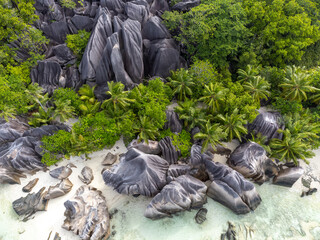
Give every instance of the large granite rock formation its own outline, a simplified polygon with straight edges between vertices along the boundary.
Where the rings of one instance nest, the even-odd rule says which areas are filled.
[[[161,150],[161,157],[168,161],[169,165],[177,163],[180,156],[181,155],[180,150],[176,149],[176,148],[172,143],[172,142],[171,138],[167,136],[159,141],[159,146]]]
[[[77,190],[74,198],[65,202],[64,205],[66,209],[64,214],[66,218],[62,226],[65,229],[73,232],[78,235],[79,235],[80,239],[91,240],[104,239],[104,240],[108,238],[110,234],[110,222],[108,210],[105,198],[100,191],[95,188],[89,186],[83,185]]]
[[[164,126],[164,129],[169,129],[174,133],[179,133],[181,132],[183,127],[182,128],[182,123],[180,119],[179,118],[178,114],[173,110],[166,110],[166,120],[167,120]]]
[[[232,168],[240,173],[247,178],[251,178],[257,182],[261,184],[266,181],[270,178],[278,174],[279,168],[271,159],[267,157],[266,152],[263,147],[256,143],[252,142],[249,142],[242,144],[235,149],[232,153],[226,163]]]
[[[145,217],[153,219],[157,219],[165,217],[169,217],[173,214],[181,211],[188,210],[192,208],[199,208],[206,203],[206,193],[207,187],[204,183],[199,180],[188,175],[182,175],[177,178],[164,187],[152,200],[149,205],[148,205],[144,215]]]
[[[205,161],[206,169],[208,173],[209,177],[212,182],[208,189],[208,196],[224,205],[229,208],[233,211],[238,214],[243,214],[248,213],[252,210],[256,209],[260,203],[261,199],[254,186],[251,182],[248,181],[239,173],[225,165],[206,160]]]
[[[137,139],[133,139],[135,140],[132,140],[127,148],[129,149],[134,148],[139,150],[147,154],[161,155],[161,150],[159,144],[159,142],[150,140],[149,139],[147,144],[145,141],[138,142],[140,141]]]
[[[270,139],[275,138],[281,139],[282,137],[282,133],[279,133],[278,130],[281,129],[283,130],[285,126],[282,117],[279,113],[275,112],[261,112],[252,123],[248,124],[247,129],[248,127],[248,135],[255,134],[255,135],[259,133],[263,136],[266,136],[268,142]]]
[[[169,32],[166,27],[162,24],[161,19],[157,16],[152,16],[154,17],[150,17],[143,27],[142,34],[143,39],[147,39],[151,41],[160,39],[171,38],[171,36]]]
[[[169,167],[167,161],[156,155],[146,154],[136,149],[132,148],[120,159],[120,163],[116,165],[110,170],[106,170],[102,173],[104,181],[108,185],[113,187],[118,192],[122,194],[142,195],[151,197],[157,194],[166,184],[166,173]]]

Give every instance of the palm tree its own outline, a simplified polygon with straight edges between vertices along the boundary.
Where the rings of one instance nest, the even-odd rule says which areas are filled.
[[[17,114],[15,109],[12,107],[5,105],[0,107],[2,107],[2,109],[0,113],[0,118],[4,118],[6,120],[4,121],[9,121],[9,118],[13,118],[12,119],[16,117],[13,115]]]
[[[98,112],[100,106],[100,102],[96,100],[94,92],[94,90],[96,86],[93,86],[92,89],[89,85],[85,84],[79,89],[78,93],[81,95],[80,100],[84,101],[83,102],[79,107],[83,115],[90,117],[96,113]]]
[[[315,155],[314,154],[313,152],[309,150],[307,144],[303,143],[303,142],[300,137],[293,137],[289,130],[285,129],[283,132],[283,138],[282,140],[278,139],[272,139],[270,143],[270,146],[272,150],[272,155],[270,156],[277,158],[281,161],[287,161],[285,162],[293,161],[297,166],[298,162],[298,159],[301,159],[308,163],[306,159],[311,157]]]
[[[32,117],[28,123],[30,125],[35,126],[33,127],[38,127],[42,125],[46,125],[50,123],[52,121],[53,107],[46,108],[44,107],[40,107],[39,105],[38,112],[34,112],[32,115]]]
[[[287,66],[285,70],[287,75],[284,79],[284,83],[279,85],[279,86],[283,88],[285,97],[286,99],[299,101],[299,102],[308,100],[307,99],[307,95],[306,93],[310,92],[314,92],[320,90],[310,85],[311,81],[309,77],[310,75],[305,72],[301,71],[303,70],[294,66]]]
[[[241,134],[247,134],[247,129],[243,126],[248,122],[245,120],[245,116],[244,114],[240,114],[238,113],[238,109],[237,108],[233,110],[232,114],[228,114],[224,115],[220,114],[216,116],[217,120],[221,122],[223,131],[226,132],[227,136],[227,140],[230,141],[235,137],[239,139],[240,142],[241,140]]]
[[[270,86],[269,82],[268,82],[263,78],[260,76],[256,76],[254,77],[243,84],[244,89],[250,93],[255,100],[256,101],[260,102],[260,100],[264,98],[265,99],[267,100],[270,93],[268,90]]]
[[[203,101],[212,111],[213,113],[217,111],[219,111],[221,103],[222,103],[225,98],[227,90],[228,89],[226,89],[218,83],[212,83],[212,82],[207,85],[203,86],[205,87],[203,95],[204,96],[200,98],[199,101]]]
[[[188,100],[184,102],[179,102],[177,108],[176,106],[175,111],[179,114],[179,118],[184,121],[184,126],[190,130],[191,130],[195,127],[203,127],[206,122],[205,115],[202,109],[196,106],[196,102],[193,100]]]
[[[108,85],[109,91],[105,92],[111,97],[102,103],[101,107],[109,110],[115,112],[119,110],[123,110],[131,104],[129,103],[135,102],[135,100],[127,97],[128,96],[128,92],[123,90],[125,86],[120,82],[108,82]]]
[[[188,94],[190,96],[192,95],[192,91],[191,86],[192,88],[195,84],[193,81],[193,77],[189,74],[188,70],[181,68],[181,69],[174,72],[173,70],[171,73],[171,77],[168,77],[169,83],[168,83],[173,89],[173,95],[177,94],[178,96],[178,100],[182,101],[186,99]]]
[[[221,139],[224,139],[227,135],[223,130],[220,124],[216,123],[212,125],[211,125],[209,120],[208,120],[203,130],[203,132],[200,132],[194,135],[194,138],[197,139],[201,139],[203,140],[202,151],[203,152],[208,149],[209,144],[211,145],[214,150],[216,150],[216,145],[221,144]]]
[[[55,101],[56,109],[54,110],[53,119],[58,118],[61,122],[65,122],[68,119],[74,116],[75,116],[75,109],[72,105],[71,107],[71,100],[65,100],[57,99],[59,100]]]
[[[145,116],[139,116],[139,120],[134,127],[139,136],[139,138],[138,142],[145,141],[148,145],[148,140],[150,139],[154,141],[159,134],[159,131],[157,127],[156,128],[150,120],[150,119]]]
[[[49,100],[48,93],[44,94],[44,89],[37,84],[39,83],[31,83],[33,84],[29,84],[27,89],[24,90],[24,91],[30,102],[29,106],[27,107],[29,111],[30,110],[36,108],[39,106],[44,109],[45,108],[44,106],[47,102]]]
[[[239,68],[237,72],[238,74],[238,80],[242,82],[245,82],[250,81],[259,74],[260,68],[261,67],[256,67],[251,65],[247,65],[247,66],[246,70],[240,69]]]

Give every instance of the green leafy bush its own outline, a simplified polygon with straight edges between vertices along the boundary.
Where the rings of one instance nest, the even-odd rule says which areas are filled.
[[[80,115],[81,111],[80,110],[80,106],[83,102],[80,100],[80,96],[72,89],[68,88],[59,88],[55,90],[53,94],[53,100],[56,101],[61,101],[63,102],[70,101],[70,105],[74,108],[75,113],[78,115]]]
[[[67,35],[66,45],[67,43],[67,45],[80,60],[82,56],[87,45],[91,33],[84,30],[79,30],[77,34],[71,34]]]

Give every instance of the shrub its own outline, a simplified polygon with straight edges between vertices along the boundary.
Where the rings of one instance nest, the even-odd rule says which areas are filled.
[[[71,34],[67,35],[66,45],[67,43],[67,45],[79,59],[81,59],[90,37],[90,32],[86,32],[85,30],[79,30],[77,34]]]

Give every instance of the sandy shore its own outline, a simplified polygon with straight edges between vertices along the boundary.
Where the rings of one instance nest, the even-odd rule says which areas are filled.
[[[221,232],[227,228],[227,221],[231,221],[236,224],[239,234],[239,239],[298,239],[320,239],[320,192],[305,198],[299,198],[303,188],[300,180],[290,189],[266,183],[256,187],[263,200],[260,206],[253,212],[243,216],[238,216],[220,204],[209,199],[205,206],[208,210],[207,220],[201,225],[196,224],[194,220],[195,211],[181,213],[177,216],[157,221],[146,219],[143,215],[145,209],[151,199],[141,196],[136,198],[119,194],[104,184],[101,174],[102,167],[101,163],[108,152],[118,154],[126,152],[126,148],[120,139],[112,149],[95,152],[89,155],[90,159],[86,159],[79,157],[73,157],[69,160],[60,161],[58,166],[63,166],[71,162],[77,166],[69,178],[74,185],[71,192],[62,197],[49,201],[47,211],[37,212],[32,219],[26,222],[22,222],[12,209],[12,202],[27,194],[22,192],[22,187],[32,179],[38,177],[39,181],[32,191],[37,191],[43,186],[48,187],[56,184],[60,181],[51,177],[48,172],[39,172],[35,175],[22,180],[22,185],[0,185],[0,240],[37,240],[48,239],[49,234],[52,230],[51,240],[57,231],[64,240],[79,239],[76,235],[61,228],[64,218],[65,207],[63,203],[74,196],[76,189],[84,184],[77,178],[83,167],[88,166],[93,169],[95,177],[91,185],[102,191],[107,201],[109,212],[118,211],[111,220],[112,231],[115,235],[110,239],[151,240],[163,239],[168,240],[187,239],[200,240],[219,239]],[[302,164],[306,169],[312,169],[313,174],[320,177],[320,149],[318,149],[314,158],[310,160],[310,165]],[[255,238],[246,238],[245,226],[249,226],[255,230]],[[236,140],[226,145],[232,150],[239,144]],[[216,155],[214,160],[225,163],[226,158],[222,156]],[[319,183],[313,183],[312,187],[320,189]],[[57,168],[53,166],[49,169]]]

